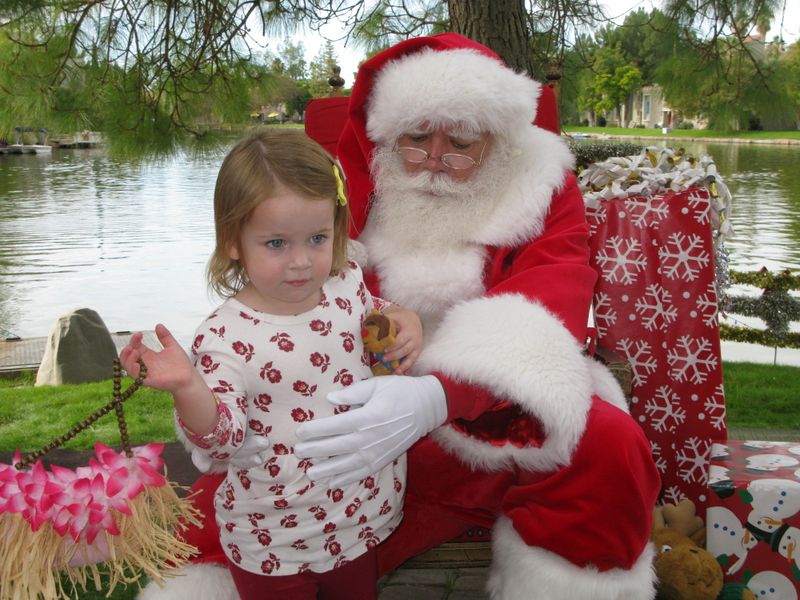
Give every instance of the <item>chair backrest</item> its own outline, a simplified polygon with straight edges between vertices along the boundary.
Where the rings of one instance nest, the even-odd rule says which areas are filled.
[[[311,100],[307,106],[305,114],[305,132],[313,139],[319,143],[328,151],[335,156],[339,137],[347,119],[349,97],[339,96]],[[538,126],[558,134],[560,130],[556,97],[553,89],[547,85],[542,85],[536,117],[534,123]]]
[[[320,98],[311,100],[305,110],[305,130],[307,134],[321,145],[335,157],[339,137],[347,119],[347,111],[350,97],[338,96],[339,97]]]

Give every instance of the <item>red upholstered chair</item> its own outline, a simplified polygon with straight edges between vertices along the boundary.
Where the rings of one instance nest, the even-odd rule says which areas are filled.
[[[305,130],[309,137],[315,140],[329,152],[335,156],[338,140],[347,118],[347,109],[349,102],[349,97],[343,96],[314,99],[309,102],[305,112]]]

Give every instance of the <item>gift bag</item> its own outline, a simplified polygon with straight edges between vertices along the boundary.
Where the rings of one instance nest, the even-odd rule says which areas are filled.
[[[708,468],[712,443],[727,439],[717,303],[714,229],[720,226],[716,189],[708,186],[707,166],[689,164],[678,174],[671,165],[666,169],[644,156],[638,164],[611,165],[611,175],[600,190],[584,193],[591,236],[592,265],[599,275],[594,298],[594,315],[599,344],[617,352],[629,362],[632,373],[630,411],[650,440],[653,456],[662,478],[662,501],[675,503],[688,497],[703,511],[708,501]],[[621,180],[633,183],[625,189],[615,182]]]

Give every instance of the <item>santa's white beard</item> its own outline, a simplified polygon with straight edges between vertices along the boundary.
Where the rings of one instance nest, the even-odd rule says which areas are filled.
[[[491,153],[466,181],[456,181],[444,172],[435,173],[424,170],[414,175],[406,173],[404,163],[397,154],[386,148],[378,149],[373,158],[373,173],[375,188],[369,219],[374,230],[403,241],[408,248],[413,244],[426,248],[450,248],[477,241],[479,233],[496,207],[510,178],[512,161],[503,144],[497,141]]]
[[[445,175],[423,172],[412,176],[406,173],[401,159],[389,150],[378,151],[374,159],[375,194],[365,230],[361,237],[369,255],[368,262],[379,273],[382,297],[416,311],[423,321],[427,335],[435,331],[442,316],[454,303],[478,297],[484,294],[483,274],[486,250],[479,233],[497,206],[509,180],[510,166],[507,156],[496,144],[492,154],[467,181],[457,182]]]

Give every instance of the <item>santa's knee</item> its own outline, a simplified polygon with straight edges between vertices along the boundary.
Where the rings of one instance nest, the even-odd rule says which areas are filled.
[[[213,563],[194,563],[172,572],[160,582],[152,581],[145,586],[137,597],[137,600],[238,600],[239,596],[229,570],[227,566]]]
[[[579,566],[552,551],[526,544],[519,536],[508,518],[502,517],[497,521],[492,535],[493,555],[487,586],[491,600],[526,600],[534,596],[538,600],[650,600],[655,599],[655,575],[652,568],[653,552],[651,544],[646,544],[631,568],[613,568],[601,570],[592,565]]]

